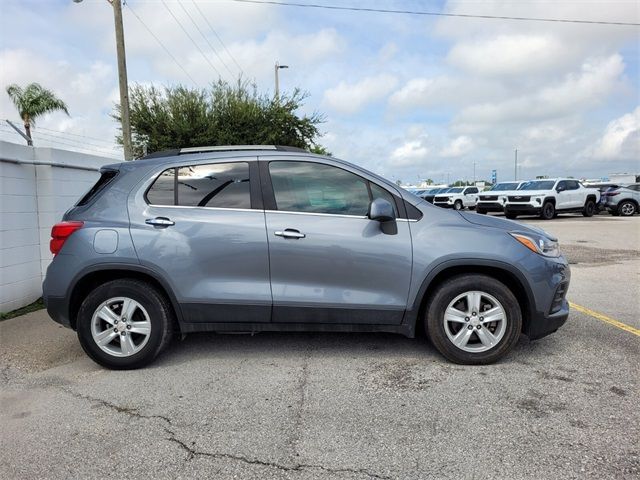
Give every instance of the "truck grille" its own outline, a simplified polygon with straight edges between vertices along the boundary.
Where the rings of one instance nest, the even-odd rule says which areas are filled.
[[[485,201],[494,201],[498,200],[498,196],[492,196],[483,195],[479,196],[479,199]]]
[[[529,202],[530,200],[530,196],[509,196],[508,199],[511,202]]]
[[[449,197],[443,196],[440,197],[436,196],[434,200],[436,202],[446,202],[448,201]]]

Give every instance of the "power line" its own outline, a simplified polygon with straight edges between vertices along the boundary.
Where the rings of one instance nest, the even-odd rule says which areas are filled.
[[[589,20],[524,17],[469,14],[462,14],[406,10],[399,10],[359,7],[338,6],[334,5],[308,4],[269,0],[228,0],[240,3],[260,4],[321,9],[334,10],[396,14],[401,14],[427,16],[452,17],[467,18],[490,19],[524,21],[565,23],[590,24],[625,26],[640,26],[640,23]]]
[[[50,129],[41,126],[37,126],[37,130],[43,130],[57,134],[66,136],[70,136],[89,139],[92,140],[113,145],[113,142],[107,141],[99,138],[81,134],[73,133],[74,132],[61,131]]]
[[[114,149],[118,147],[115,144],[103,145],[87,142],[83,140],[77,140],[73,138],[63,137],[59,137],[50,133],[36,131],[40,129],[34,129],[34,136],[36,139],[41,136],[52,138],[58,140],[63,140],[75,143],[79,145],[86,145],[96,147],[100,149],[108,149],[106,148]]]
[[[149,33],[164,50],[172,59],[176,64],[185,74],[196,86],[200,87],[199,83],[194,80],[194,79],[187,71],[182,65],[170,52],[158,38],[153,32],[137,14],[129,4],[128,2],[124,4],[145,28]]]
[[[232,60],[235,64],[243,76],[244,72],[240,65],[229,51],[221,38],[211,24],[200,8],[194,0],[192,2],[202,18],[203,18],[220,43],[227,54]]]
[[[220,73],[210,60],[191,36],[186,29],[174,14],[168,6],[164,0],[162,0],[162,4],[163,4],[165,8],[170,14],[185,34],[190,40],[198,50],[207,63],[209,64],[219,77],[221,77]]]
[[[217,52],[202,31],[182,2],[178,3],[182,9],[196,28],[202,37],[219,60],[233,78],[234,74],[233,73],[226,64],[222,58]]]

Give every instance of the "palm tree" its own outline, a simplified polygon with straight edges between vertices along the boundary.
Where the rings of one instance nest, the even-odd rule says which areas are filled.
[[[44,88],[39,83],[32,83],[23,88],[15,84],[9,85],[6,89],[7,93],[16,107],[22,120],[23,120],[26,135],[31,141],[31,124],[35,125],[35,119],[44,114],[60,110],[69,115],[66,104],[61,100],[51,91]]]

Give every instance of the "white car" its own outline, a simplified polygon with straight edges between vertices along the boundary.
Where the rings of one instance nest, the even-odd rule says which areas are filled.
[[[502,182],[494,184],[490,189],[482,192],[478,196],[478,200],[476,206],[476,212],[480,214],[485,214],[488,212],[503,212],[503,202],[499,201],[501,196],[510,195],[526,182],[512,181],[514,182]]]
[[[444,192],[437,194],[434,198],[434,205],[446,208],[452,208],[456,210],[462,210],[465,208],[475,209],[479,192],[477,187],[473,186],[466,187],[454,187],[450,188]]]
[[[596,211],[596,206],[600,198],[600,194],[597,190],[586,188],[577,180],[568,178],[546,179],[529,181],[520,186],[518,190],[501,196],[505,214],[507,218],[514,219],[519,215],[537,215],[546,220],[552,219],[559,213],[580,212],[586,217],[592,217]]]

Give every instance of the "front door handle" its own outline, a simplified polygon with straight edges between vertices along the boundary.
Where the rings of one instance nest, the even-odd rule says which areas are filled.
[[[281,237],[285,238],[298,239],[305,238],[306,236],[305,234],[300,232],[300,231],[293,229],[286,229],[283,231],[275,231],[274,234]]]
[[[168,218],[164,217],[155,217],[157,218],[147,219],[145,221],[146,224],[158,227],[166,227],[175,225],[175,222],[174,222]]]

